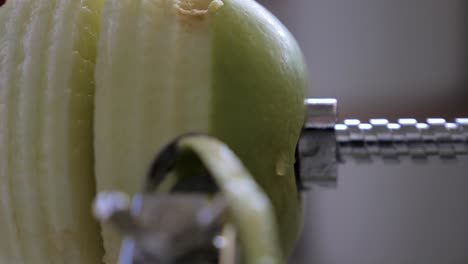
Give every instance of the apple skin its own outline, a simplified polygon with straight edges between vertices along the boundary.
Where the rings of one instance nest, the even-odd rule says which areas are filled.
[[[213,40],[214,55],[213,60],[213,120],[211,134],[223,141],[234,150],[269,197],[275,209],[282,247],[286,256],[294,246],[301,227],[302,219],[302,201],[296,185],[294,173],[295,149],[304,120],[304,98],[308,84],[308,73],[301,50],[291,33],[267,10],[253,0],[223,0],[224,6],[215,14]]]

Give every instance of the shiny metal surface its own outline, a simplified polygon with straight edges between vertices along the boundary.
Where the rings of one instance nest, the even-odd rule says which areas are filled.
[[[337,99],[331,98],[305,98],[306,116],[305,127],[324,128],[332,128],[336,124],[337,112]]]
[[[454,158],[458,155],[468,154],[468,138],[466,135],[466,125],[464,125],[461,118],[452,123],[447,123],[444,119],[438,118],[430,118],[424,123],[419,123],[413,119],[399,119],[397,123],[392,123],[384,119],[372,120],[368,123],[360,123],[355,126],[356,120],[352,120],[352,124],[345,119],[345,124],[340,124],[334,125],[338,135],[336,138],[340,156],[344,158],[350,156],[362,156],[363,151],[371,157],[401,157],[407,155],[414,158],[423,158],[434,155],[443,158]]]
[[[226,211],[226,200],[221,196],[217,196],[210,201],[204,194],[144,194],[135,196],[131,206],[126,195],[117,192],[103,193],[99,194],[94,203],[94,215],[103,223],[110,224],[125,237],[119,257],[119,264],[180,264],[189,263],[198,264],[215,263],[226,264],[218,261],[218,255],[226,243],[222,244],[218,243],[223,226],[222,220]]]
[[[468,118],[457,118],[451,123],[442,118],[428,118],[424,123],[412,118],[399,118],[395,124],[386,119],[371,119],[366,124],[357,119],[347,119],[341,124],[335,124],[338,116],[336,99],[309,98],[305,100],[306,114],[306,121],[297,148],[297,173],[303,182],[313,181],[318,182],[331,182],[336,181],[338,174],[338,164],[351,160],[371,163],[375,158],[396,162],[401,158],[408,157],[416,162],[424,161],[431,156],[436,156],[444,160],[452,160],[459,156],[468,154]]]

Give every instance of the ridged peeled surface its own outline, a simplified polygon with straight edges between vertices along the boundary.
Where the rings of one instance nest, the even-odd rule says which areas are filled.
[[[97,88],[96,95],[95,130],[96,172],[98,190],[116,189],[133,193],[139,191],[147,169],[154,155],[162,145],[181,133],[194,130],[207,131],[209,123],[207,118],[210,96],[209,90],[210,76],[210,43],[208,21],[194,24],[189,21],[176,21],[174,1],[111,0],[104,5],[96,75]],[[117,234],[105,225],[103,229],[106,254],[106,263],[116,263],[120,242]]]
[[[99,25],[99,11],[102,6],[102,0],[9,0],[0,10],[0,225],[0,263],[100,263],[103,253],[99,230],[90,213],[90,205],[95,192],[93,173],[92,123],[95,49]]]
[[[307,86],[306,71],[300,50],[290,33],[267,11],[253,0],[223,0],[223,6],[219,5],[220,1],[202,0],[108,0],[103,8],[96,74],[95,126],[96,177],[98,190],[120,190],[132,193],[139,191],[150,162],[161,147],[175,137],[187,132],[205,132],[220,139],[233,149],[271,199],[275,208],[280,230],[282,246],[286,255],[293,245],[298,233],[300,218],[300,203],[293,173],[294,151],[303,121],[303,109],[304,91]],[[119,239],[115,232],[104,226],[104,239],[107,263],[115,263],[119,248]],[[200,10],[190,13],[190,4]]]

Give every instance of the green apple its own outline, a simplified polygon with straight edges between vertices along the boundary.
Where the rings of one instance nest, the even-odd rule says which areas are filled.
[[[94,125],[96,164],[96,174],[98,190],[118,189],[133,193],[139,190],[146,172],[155,154],[162,146],[175,137],[186,132],[203,132],[218,138],[229,146],[237,154],[259,184],[268,195],[274,207],[279,228],[282,247],[287,255],[296,240],[300,224],[301,208],[293,170],[295,148],[303,122],[304,114],[303,103],[305,90],[307,86],[307,73],[302,54],[292,35],[274,16],[253,0],[150,0],[111,0],[106,2],[102,12],[101,33],[98,49],[96,74],[95,115]],[[104,228],[104,236],[107,260],[113,262],[117,254],[119,240],[110,229]]]
[[[218,138],[229,146],[245,165],[273,205],[283,250],[286,255],[294,244],[300,227],[301,207],[293,170],[295,148],[303,122],[303,106],[304,92],[307,87],[307,73],[300,49],[290,33],[275,17],[253,0],[8,0],[0,9],[0,235],[0,263],[99,263],[104,255],[99,230],[90,213],[91,202],[97,191],[115,189],[133,193],[138,192],[153,157],[164,144],[185,132],[202,132]],[[120,239],[104,227],[105,262],[115,264]]]

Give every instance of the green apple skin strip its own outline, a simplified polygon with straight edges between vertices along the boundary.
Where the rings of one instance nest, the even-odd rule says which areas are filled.
[[[280,264],[284,262],[281,254],[273,208],[268,197],[233,152],[223,143],[213,138],[199,135],[182,138],[178,144],[178,146],[181,150],[194,152],[205,166],[219,187],[222,194],[226,197],[230,213],[231,219],[239,235],[240,246],[242,250],[242,255],[246,264]]]

